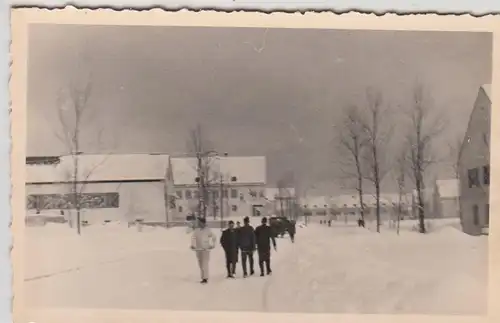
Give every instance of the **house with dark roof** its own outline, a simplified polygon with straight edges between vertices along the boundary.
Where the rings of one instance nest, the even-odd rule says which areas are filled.
[[[489,229],[489,209],[490,163],[491,111],[492,96],[491,89],[491,85],[487,84],[480,87],[470,116],[466,132],[461,147],[458,160],[459,176],[459,191],[460,217],[463,231],[468,234],[473,235],[487,234]]]

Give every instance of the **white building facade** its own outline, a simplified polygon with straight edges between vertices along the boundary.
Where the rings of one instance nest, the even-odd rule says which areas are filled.
[[[489,196],[490,174],[490,154],[491,120],[491,85],[483,85],[479,90],[469,121],[466,133],[461,147],[458,165],[459,169],[460,191],[460,217],[463,231],[468,234],[473,235],[487,234],[489,226]]]

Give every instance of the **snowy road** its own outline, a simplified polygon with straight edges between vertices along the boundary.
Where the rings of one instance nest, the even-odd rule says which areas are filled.
[[[188,248],[189,235],[177,232],[167,234],[163,231],[156,232],[128,233],[128,239],[116,243],[117,238],[92,239],[93,246],[88,243],[85,248],[96,251],[79,263],[73,258],[71,268],[56,267],[43,269],[54,274],[32,274],[26,283],[27,306],[46,307],[126,308],[149,309],[270,311],[275,312],[395,313],[444,314],[479,314],[485,311],[486,297],[487,240],[482,238],[469,237],[450,229],[426,236],[407,232],[398,237],[392,232],[377,234],[353,227],[327,227],[313,224],[307,228],[298,229],[297,243],[293,244],[286,238],[278,240],[278,252],[273,254],[273,276],[241,278],[241,267],[238,263],[238,279],[226,280],[223,256],[220,247],[212,253],[210,283],[205,286],[200,285],[195,258]],[[109,244],[109,250],[98,257],[97,246]],[[32,239],[31,244],[40,248],[40,238]],[[124,243],[136,246],[133,252]]]

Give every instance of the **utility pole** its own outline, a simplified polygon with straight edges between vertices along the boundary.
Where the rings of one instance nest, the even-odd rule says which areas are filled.
[[[221,229],[222,231],[224,227],[223,216],[224,215],[223,212],[224,212],[223,207],[223,197],[224,189],[223,176],[221,172],[220,177],[220,209],[221,225]]]

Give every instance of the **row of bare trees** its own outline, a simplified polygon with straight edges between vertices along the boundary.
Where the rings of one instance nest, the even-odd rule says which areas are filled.
[[[360,215],[363,220],[366,215],[366,207],[363,198],[365,191],[370,190],[365,186],[370,184],[375,198],[375,207],[376,229],[380,233],[381,217],[381,199],[382,183],[391,171],[396,180],[400,201],[398,219],[398,229],[401,210],[401,200],[407,189],[408,184],[405,178],[410,177],[415,192],[420,232],[425,234],[425,202],[424,193],[426,176],[430,166],[438,161],[436,150],[434,146],[436,140],[445,129],[445,121],[433,108],[430,97],[421,84],[415,84],[409,106],[392,109],[388,103],[383,101],[382,92],[370,88],[366,92],[366,102],[362,105],[351,105],[345,108],[341,125],[339,129],[339,146],[337,162],[343,179],[353,184],[359,198]]]

